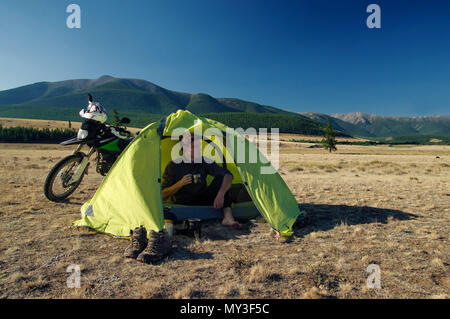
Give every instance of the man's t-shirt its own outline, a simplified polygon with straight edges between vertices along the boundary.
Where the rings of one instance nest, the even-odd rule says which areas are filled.
[[[173,185],[188,174],[196,175],[196,177],[193,176],[192,183],[183,187],[174,195],[176,202],[181,203],[189,202],[194,198],[201,196],[202,193],[206,191],[207,187],[206,179],[207,175],[217,176],[232,175],[230,171],[220,166],[214,162],[208,163],[203,159],[201,163],[191,163],[179,162],[181,163],[170,162],[166,168],[163,175],[162,187],[163,189]]]

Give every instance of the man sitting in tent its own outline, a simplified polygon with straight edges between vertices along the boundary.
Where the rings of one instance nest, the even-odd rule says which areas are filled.
[[[205,158],[201,156],[201,139],[195,136],[191,133],[186,133],[181,139],[183,147],[183,157],[176,161],[172,160],[167,166],[163,174],[162,193],[163,200],[171,198],[175,204],[190,205],[210,205],[217,209],[222,209],[224,217],[221,225],[237,228],[241,228],[241,224],[233,219],[231,207],[231,198],[229,192],[233,177],[230,171],[225,168],[221,167],[214,162],[209,163]],[[207,185],[206,178],[208,174],[215,177],[208,187]]]

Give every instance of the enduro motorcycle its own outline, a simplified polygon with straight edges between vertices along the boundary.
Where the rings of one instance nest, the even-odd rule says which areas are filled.
[[[86,119],[80,128],[77,137],[65,141],[59,144],[64,146],[73,145],[78,145],[75,151],[70,155],[62,159],[52,168],[47,177],[44,184],[44,194],[49,201],[59,202],[64,200],[74,192],[80,184],[87,171],[92,155],[96,154],[96,172],[105,176],[121,153],[133,139],[130,132],[119,125],[130,123],[130,119],[125,117],[120,120],[117,126],[105,124],[106,118],[106,110],[99,105],[98,102],[92,103],[92,97],[89,93],[89,104],[86,110],[81,110],[80,115]],[[89,147],[89,151],[87,153],[80,151],[85,145]],[[101,117],[96,116],[91,114],[100,114]]]

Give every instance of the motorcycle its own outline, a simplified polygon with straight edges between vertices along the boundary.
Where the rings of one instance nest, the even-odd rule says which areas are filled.
[[[106,119],[106,110],[99,105],[98,102],[92,103],[92,96],[88,93],[88,100],[89,104],[86,110],[81,110],[80,115],[86,119],[81,126],[77,136],[61,143],[62,146],[78,145],[74,152],[70,155],[62,159],[52,168],[47,177],[44,184],[44,194],[49,201],[59,202],[64,200],[74,192],[81,183],[84,176],[87,172],[91,157],[96,153],[96,172],[103,176],[106,176],[111,167],[122,152],[133,139],[131,133],[119,125],[130,124],[130,119],[125,117],[121,119],[117,125],[113,125],[103,124]],[[84,116],[96,113],[89,111],[90,107],[100,111],[99,114],[103,117],[100,121],[95,117]],[[89,147],[89,151],[87,153],[80,151],[85,145]]]

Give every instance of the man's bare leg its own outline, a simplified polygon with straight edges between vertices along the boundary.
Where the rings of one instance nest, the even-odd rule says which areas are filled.
[[[232,217],[232,212],[231,207],[227,207],[223,209],[224,219],[223,217],[222,225],[227,226],[228,226],[239,229],[240,227],[241,229],[241,225],[239,222],[235,221],[233,215]]]

